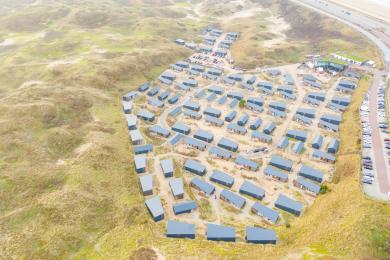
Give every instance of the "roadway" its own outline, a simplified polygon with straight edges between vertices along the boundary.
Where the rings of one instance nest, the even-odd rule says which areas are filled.
[[[377,199],[384,200],[390,199],[388,195],[390,192],[390,173],[386,165],[385,152],[383,142],[383,137],[378,126],[378,114],[377,107],[378,97],[377,95],[379,86],[385,83],[383,75],[386,75],[387,81],[390,77],[390,27],[384,22],[367,17],[362,14],[330,2],[321,0],[290,0],[300,4],[341,21],[357,30],[363,34],[369,39],[381,50],[385,66],[385,71],[384,73],[377,70],[372,70],[374,76],[372,84],[370,88],[369,103],[370,108],[369,115],[369,119],[372,130],[372,143],[374,167],[377,173],[377,192],[371,192],[366,194]]]

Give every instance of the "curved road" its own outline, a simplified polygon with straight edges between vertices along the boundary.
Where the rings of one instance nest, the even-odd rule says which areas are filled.
[[[385,154],[381,132],[378,126],[378,115],[377,106],[378,98],[377,94],[380,85],[386,83],[383,81],[384,75],[388,80],[390,77],[390,27],[385,23],[372,19],[354,11],[350,10],[328,1],[308,0],[290,0],[332,17],[345,23],[354,28],[363,34],[369,39],[381,50],[385,66],[385,73],[377,70],[370,70],[374,76],[372,84],[370,88],[369,103],[370,109],[369,114],[369,119],[372,130],[372,147],[374,155],[374,168],[377,173],[377,179],[379,186],[379,190],[378,195],[369,194],[377,199],[386,200],[390,199],[390,180],[389,182],[390,173],[386,165]]]

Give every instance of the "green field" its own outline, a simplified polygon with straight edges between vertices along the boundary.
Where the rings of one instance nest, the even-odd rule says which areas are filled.
[[[238,228],[239,238],[236,244],[208,242],[200,235],[194,240],[175,240],[164,238],[165,223],[154,223],[145,209],[138,185],[138,178],[133,170],[132,151],[124,121],[119,97],[145,81],[155,79],[170,63],[188,56],[190,51],[173,43],[174,38],[194,39],[203,25],[220,23],[226,29],[229,25],[212,17],[214,10],[206,10],[207,15],[196,21],[185,17],[188,8],[195,7],[199,1],[177,2],[150,0],[147,5],[136,1],[108,0],[42,1],[46,4],[35,4],[30,0],[4,0],[0,6],[0,42],[6,39],[14,39],[14,44],[0,47],[0,259],[155,259],[156,255],[163,255],[170,259],[196,256],[200,259],[282,258],[321,257],[353,259],[388,258],[390,254],[390,206],[366,199],[361,193],[359,181],[359,132],[358,107],[370,82],[369,78],[362,80],[349,110],[345,113],[342,130],[340,154],[346,154],[338,157],[335,183],[328,184],[329,191],[319,197],[301,218],[290,217],[288,226],[276,227],[281,242],[276,246],[265,247],[243,243],[243,227]],[[260,21],[260,26],[265,26],[258,39],[251,39],[247,35],[254,27],[240,27],[243,23],[256,24],[259,17],[233,19],[231,24],[245,33],[237,46],[246,46],[251,54],[250,59],[246,48],[241,54],[236,48],[237,62],[249,66],[257,64],[258,59],[265,64],[294,62],[302,58],[313,47],[310,39],[297,40],[301,32],[292,31],[287,36],[293,47],[287,50],[277,47],[264,54],[256,45],[270,34],[265,29],[268,22]],[[366,47],[366,41],[359,35],[341,37],[340,44],[344,46],[351,41],[355,44],[363,43],[364,49],[355,48],[354,53],[363,57],[375,56],[376,51]],[[328,43],[326,37],[336,30],[343,34],[353,33],[347,28],[328,28],[329,23],[317,17],[320,26],[312,23],[313,30],[324,31],[324,46]],[[211,220],[216,216],[203,201],[202,217]],[[278,6],[273,4],[268,11],[261,14],[265,17],[279,11]],[[240,6],[229,7],[226,0],[226,14]],[[247,6],[256,6],[258,1],[250,1]],[[310,17],[315,14],[306,11],[304,15]],[[286,20],[294,23],[294,16]],[[182,171],[177,171],[174,176],[180,176]],[[266,5],[270,1],[259,1]]]

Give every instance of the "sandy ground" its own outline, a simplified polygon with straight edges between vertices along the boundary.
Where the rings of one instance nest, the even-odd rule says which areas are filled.
[[[339,4],[360,12],[364,14],[366,14],[382,20],[390,24],[390,1],[388,0],[336,0],[338,1],[333,0],[332,2]]]
[[[283,18],[278,18],[274,16],[270,17],[266,19],[270,22],[269,28],[268,26],[268,31],[276,35],[272,38],[272,39],[264,41],[263,42],[263,46],[267,48],[270,48],[277,45],[284,43],[287,38],[285,34],[286,31],[290,29],[290,25],[288,23],[287,24]]]

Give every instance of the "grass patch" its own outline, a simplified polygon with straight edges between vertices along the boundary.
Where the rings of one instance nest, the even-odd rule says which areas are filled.
[[[198,202],[198,206],[200,214],[200,219],[212,222],[216,220],[216,216],[212,207],[208,199],[201,198]]]

